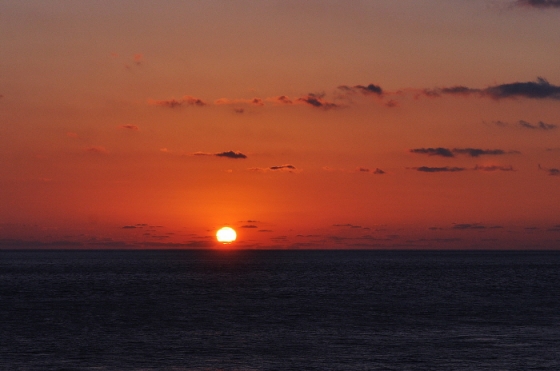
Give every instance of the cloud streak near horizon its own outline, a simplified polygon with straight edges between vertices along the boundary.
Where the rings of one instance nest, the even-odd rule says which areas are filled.
[[[515,150],[509,151],[505,151],[501,149],[490,149],[468,148],[457,148],[451,149],[440,147],[435,148],[417,148],[409,150],[412,153],[421,154],[425,154],[429,156],[438,156],[452,158],[450,157],[455,157],[455,154],[462,154],[467,155],[471,157],[478,157],[484,155],[497,155],[516,154],[520,154],[520,152]]]

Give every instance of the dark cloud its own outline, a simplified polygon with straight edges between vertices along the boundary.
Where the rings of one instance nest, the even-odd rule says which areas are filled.
[[[466,168],[456,167],[431,167],[424,166],[420,167],[416,167],[412,168],[418,171],[423,172],[433,173],[438,172],[458,172],[466,170]]]
[[[560,8],[560,0],[517,0],[516,4],[520,6],[525,6],[539,8]]]
[[[490,97],[495,99],[514,98],[547,99],[553,99],[560,100],[560,87],[549,83],[545,78],[538,77],[536,81],[522,82],[517,82],[492,86],[482,89],[478,89],[461,86],[448,87],[444,88],[428,89],[423,90],[421,94],[430,97],[439,97],[443,95],[461,95],[465,96],[475,94]]]
[[[500,166],[496,165],[486,166],[476,165],[474,169],[472,170],[487,171],[515,171],[515,169],[511,166]]]
[[[321,108],[325,109],[326,110],[334,108],[338,108],[341,107],[337,104],[332,102],[325,101],[323,98],[323,95],[313,94],[311,93],[304,97],[298,98],[298,101],[309,104],[310,105],[314,107]]]
[[[497,155],[514,154],[518,154],[521,152],[517,151],[506,151],[499,149],[486,149],[486,150],[475,148],[456,148],[452,150],[455,153],[462,154],[466,154],[472,157],[478,157],[482,155]]]
[[[538,168],[540,170],[546,171],[550,176],[560,176],[560,169],[554,168],[546,168],[542,167],[539,163]]]
[[[235,108],[234,111],[235,113],[239,113],[240,114],[244,113],[245,110],[242,108]]]
[[[526,121],[522,120],[521,119],[518,123],[521,127],[529,129],[537,130],[549,130],[556,129],[557,125],[553,124],[549,124],[542,121],[540,121],[536,124],[532,124]]]
[[[269,167],[270,170],[296,170],[296,167],[292,165],[288,164],[287,165],[273,166]]]
[[[239,228],[255,229],[259,227],[255,225],[254,225],[244,225]]]
[[[206,103],[200,99],[195,97],[189,96],[187,95],[180,99],[176,100],[177,99],[161,100],[150,100],[147,102],[151,105],[160,106],[170,108],[177,108],[185,105],[190,106],[197,106],[201,107],[206,105]]]
[[[134,229],[138,228],[134,225],[126,225],[121,228],[123,229]]]
[[[454,157],[453,153],[448,149],[440,147],[436,148],[423,148],[411,149],[410,152],[413,153],[426,154],[430,156],[431,156]]]
[[[275,171],[288,172],[292,173],[295,172],[299,172],[302,170],[298,170],[295,166],[288,164],[284,164],[286,165],[271,166],[267,168],[263,168],[257,167],[247,169],[250,171],[260,172]]]
[[[376,95],[380,95],[384,94],[380,86],[372,84],[368,84],[367,86],[361,85],[350,86],[344,85],[339,86],[338,89],[345,91],[354,92],[359,92],[366,95],[374,94]]]
[[[214,154],[214,156],[220,157],[224,157],[234,159],[244,159],[248,157],[244,154],[239,152],[229,151],[225,151],[227,152],[223,152]]]
[[[454,157],[454,153],[459,154],[464,154],[473,157],[478,157],[482,155],[494,155],[517,154],[521,153],[518,151],[505,151],[501,149],[490,149],[468,148],[457,148],[451,149],[439,147],[437,148],[423,148],[411,149],[410,152],[413,153],[426,154],[431,156]]]
[[[539,77],[536,82],[517,82],[489,87],[483,90],[483,95],[486,95],[496,99],[521,97],[535,99],[543,99],[547,98],[554,99],[560,99],[560,86],[556,86],[549,83],[546,79]]]
[[[380,175],[386,174],[386,172],[378,168],[377,167],[375,171],[373,171],[373,174]]]

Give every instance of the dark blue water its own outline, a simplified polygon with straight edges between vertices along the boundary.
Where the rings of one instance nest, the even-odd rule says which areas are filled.
[[[409,252],[350,251],[163,251],[0,251],[0,370],[402,370],[560,370],[560,252]]]

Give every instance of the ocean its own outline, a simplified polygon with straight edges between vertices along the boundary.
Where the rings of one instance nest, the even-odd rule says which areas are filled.
[[[26,371],[129,370],[140,371],[171,370],[175,371],[258,370],[560,370],[560,252],[486,251],[106,251],[13,251],[0,251],[0,370]]]

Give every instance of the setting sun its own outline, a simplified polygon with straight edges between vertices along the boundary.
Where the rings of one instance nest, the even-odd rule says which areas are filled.
[[[230,243],[236,240],[237,235],[234,229],[233,229],[229,227],[223,227],[217,231],[216,235],[218,242],[225,243]]]

